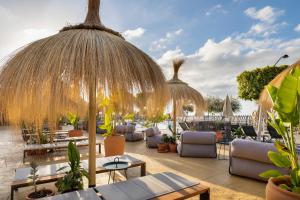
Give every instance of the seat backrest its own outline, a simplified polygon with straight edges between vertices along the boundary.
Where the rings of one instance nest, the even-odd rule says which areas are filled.
[[[253,126],[246,125],[242,125],[242,129],[245,135],[251,137],[257,137],[256,131],[255,130]]]
[[[190,129],[188,125],[184,122],[179,122],[179,124],[183,131],[186,131]]]
[[[280,139],[283,137],[281,136],[277,133],[277,132],[272,126],[268,125],[267,128],[268,131],[272,139]]]
[[[211,144],[215,144],[216,142],[216,134],[215,132],[207,131],[183,131],[181,135],[181,142],[187,144],[197,144],[201,145],[204,144],[208,145]]]

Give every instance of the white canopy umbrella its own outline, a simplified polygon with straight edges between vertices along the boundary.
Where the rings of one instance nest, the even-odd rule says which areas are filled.
[[[233,117],[233,112],[230,99],[228,95],[227,95],[224,103],[223,110],[223,115],[225,118],[229,118]]]

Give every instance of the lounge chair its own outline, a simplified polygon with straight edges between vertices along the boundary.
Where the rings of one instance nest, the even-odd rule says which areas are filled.
[[[269,133],[271,138],[270,139],[271,142],[274,138],[275,140],[278,139],[282,139],[282,136],[277,133],[277,132],[272,126],[268,125],[267,127],[268,133]]]
[[[141,177],[136,178],[125,181],[112,184],[95,187],[94,189],[99,192],[102,198],[106,200],[129,200],[164,199],[185,199],[193,197],[199,195],[201,200],[209,200],[209,195],[210,189],[202,184],[195,182],[190,181],[185,178],[170,172],[165,172],[161,173],[153,174],[147,176]]]
[[[210,188],[202,184],[195,182],[190,181],[184,178],[173,173],[167,172],[153,174],[143,177],[136,178],[129,180],[112,184],[105,185],[93,188],[71,192],[50,197],[43,198],[43,200],[66,200],[64,199],[73,200],[88,200],[92,199],[119,200],[129,200],[164,199],[187,199],[199,195],[201,200],[209,200],[210,196]]]
[[[156,127],[152,127],[150,128],[149,128],[145,130],[146,138],[146,146],[149,148],[157,148],[157,146],[160,142],[161,144],[162,135],[158,128]]]
[[[67,149],[68,147],[68,142],[59,142],[57,143],[38,144],[31,144],[25,145],[25,147],[23,151],[23,163],[24,163],[26,156],[27,153],[32,151],[39,150],[50,150],[63,149]],[[89,145],[88,141],[80,141],[76,142],[77,147],[85,147]],[[103,141],[101,140],[97,140],[95,144],[99,146],[99,155],[101,152],[101,144],[103,144]]]
[[[126,141],[127,141],[131,142],[140,141],[144,139],[144,133],[140,131],[141,132],[137,131],[136,132],[135,125],[131,124],[127,124],[129,125],[120,125],[116,126],[116,131],[119,135],[120,134],[124,135]]]
[[[46,165],[42,165],[38,166],[38,170],[39,178],[37,181],[37,184],[41,184],[46,183],[55,182],[60,178],[62,178],[65,174],[64,172],[68,170],[68,168],[65,169],[65,171],[56,171],[60,168],[64,166],[69,166],[67,162],[63,162],[65,163],[61,163]],[[15,176],[13,181],[11,185],[11,199],[13,199],[14,193],[14,191],[18,189],[18,188],[30,186],[32,185],[32,182],[28,180],[28,176],[30,176],[31,169],[30,167],[27,167],[23,168],[17,168],[15,171]],[[120,157],[120,161],[126,161],[131,163],[130,168],[136,167],[140,167],[140,175],[145,177],[146,173],[146,163],[129,155],[121,155],[123,156],[118,156]],[[115,156],[110,156],[112,157],[107,157],[97,158],[96,161],[96,172],[97,174],[107,172],[109,171],[103,167],[103,164],[114,161]],[[83,168],[88,169],[88,161],[83,159],[82,164],[81,164]]]
[[[246,136],[252,138],[250,139],[256,140],[257,138],[257,134],[253,126],[247,125],[242,125],[241,128],[242,126],[242,130]]]
[[[190,128],[186,122],[179,122],[179,124],[183,131],[187,131],[191,129]]]
[[[216,137],[216,133],[215,132],[199,131],[183,131],[181,135],[180,141],[177,147],[178,154],[183,157],[211,157],[216,158],[217,156]]]
[[[282,172],[282,174],[287,174],[287,171],[282,168],[276,167],[270,160],[267,155],[269,151],[277,151],[274,146],[274,144],[255,141],[240,139],[235,139],[231,142],[229,151],[230,156],[229,165],[229,172],[230,174],[242,176],[263,181],[267,181],[267,180],[259,176],[259,174],[268,170],[273,169],[278,170]]]

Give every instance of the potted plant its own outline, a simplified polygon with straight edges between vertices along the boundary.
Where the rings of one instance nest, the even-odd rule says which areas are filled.
[[[161,143],[158,144],[158,150],[156,150],[160,153],[165,153],[169,151],[169,136],[167,134],[163,134],[161,138]]]
[[[74,128],[74,130],[70,130],[69,133],[69,137],[79,137],[83,135],[82,130],[79,130],[78,127],[79,118],[76,114],[72,113],[69,113],[67,116],[68,121]]]
[[[83,189],[83,176],[84,176],[89,179],[88,172],[80,166],[80,155],[78,150],[75,144],[71,141],[70,141],[68,145],[68,152],[69,166],[66,166],[59,169],[56,171],[61,171],[69,167],[70,169],[63,178],[59,179],[55,184],[59,192],[64,193]]]
[[[100,129],[105,129],[106,133],[102,135],[106,138],[104,138],[104,142],[105,156],[111,156],[120,155],[124,154],[125,148],[125,139],[124,135],[116,134],[114,128],[112,114],[113,116],[113,106],[111,102],[108,98],[104,98],[104,99],[101,104],[105,111],[104,118],[104,124],[99,126]]]
[[[30,193],[26,196],[26,200],[31,200],[45,197],[49,196],[53,196],[54,194],[54,192],[52,190],[48,189],[42,189],[38,190],[37,186],[38,176],[37,171],[38,173],[38,165],[34,162],[30,162],[31,172],[30,171],[30,176],[28,178],[32,180],[33,188],[34,186],[34,191]]]
[[[287,200],[300,199],[300,169],[297,155],[294,135],[295,129],[299,126],[300,108],[300,69],[295,67],[283,80],[279,88],[277,88],[269,84],[267,88],[273,102],[273,108],[276,113],[276,115],[269,113],[270,118],[269,123],[278,133],[278,134],[282,136],[283,142],[277,141],[275,142],[275,146],[278,152],[269,151],[268,154],[269,159],[277,166],[287,169],[291,173],[284,175],[280,172],[276,170],[269,170],[259,175],[269,179],[266,188],[266,200],[276,200],[283,199]]]
[[[245,135],[241,127],[239,127],[233,131],[232,136],[234,138],[244,138]]]
[[[177,152],[177,149],[176,136],[174,135],[171,136],[170,135],[168,139],[170,152],[175,153]]]

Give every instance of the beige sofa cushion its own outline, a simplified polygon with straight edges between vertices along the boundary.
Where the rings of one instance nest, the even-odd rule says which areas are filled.
[[[268,163],[270,164],[272,163],[269,159],[267,155],[268,150],[269,151],[277,151],[275,148],[273,143],[266,143],[255,141],[240,139],[236,139],[232,141],[231,146],[231,156],[250,160],[254,160],[260,162]]]

